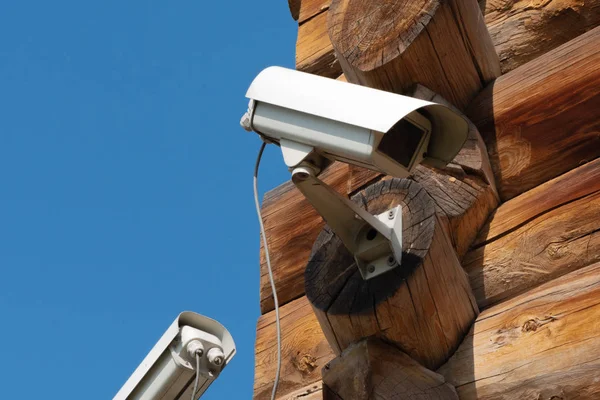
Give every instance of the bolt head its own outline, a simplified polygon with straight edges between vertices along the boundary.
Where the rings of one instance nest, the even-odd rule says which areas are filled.
[[[387,259],[387,262],[388,266],[394,266],[396,264],[396,260],[394,256],[390,255]]]
[[[391,211],[388,211],[388,217],[389,219],[393,219],[395,214],[393,210],[389,210]]]
[[[221,357],[215,357],[213,360],[213,365],[214,363],[217,367],[218,366],[222,365],[223,361],[223,358]]]
[[[375,270],[375,266],[373,265],[369,265],[367,269],[369,273],[373,273]]]
[[[294,177],[295,178],[299,181],[305,181],[308,177],[309,176],[308,173],[304,172],[299,172],[295,174]]]

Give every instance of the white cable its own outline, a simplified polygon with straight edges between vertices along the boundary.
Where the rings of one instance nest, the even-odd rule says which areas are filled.
[[[271,400],[275,400],[277,390],[279,381],[281,366],[281,334],[278,299],[273,276],[265,229],[260,208],[257,184],[259,166],[266,143],[263,142],[258,154],[254,171],[254,177],[253,181],[255,205],[258,217],[265,254],[270,282],[274,301],[275,317],[277,337],[277,363],[276,374],[271,397]]]
[[[195,396],[197,391],[198,387],[200,372],[200,360],[201,356],[199,351],[195,353],[196,365],[196,374],[194,386],[191,397],[191,400],[196,400]]]

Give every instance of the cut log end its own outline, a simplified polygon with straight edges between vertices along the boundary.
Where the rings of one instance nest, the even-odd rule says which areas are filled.
[[[361,338],[375,335],[393,343],[416,360],[431,369],[439,367],[456,349],[478,312],[469,284],[450,242],[435,212],[435,206],[431,198],[419,183],[406,179],[394,179],[379,181],[353,198],[373,214],[382,213],[399,204],[403,207],[403,256],[401,265],[387,273],[367,281],[363,280],[355,264],[353,257],[331,231],[324,229],[315,245],[305,273],[305,283],[306,293],[329,344],[337,354]]]
[[[305,283],[306,293],[313,306],[321,310],[335,314],[361,313],[372,309],[377,304],[392,296],[414,270],[421,265],[432,240],[435,223],[435,206],[430,198],[418,183],[405,179],[390,179],[369,187],[364,193],[360,193],[352,199],[365,207],[369,212],[375,215],[382,213],[398,205],[402,205],[403,221],[403,251],[401,265],[389,272],[369,280],[363,280],[352,256],[345,248],[339,238],[327,227],[322,231],[313,247],[313,251],[305,272]],[[359,292],[364,296],[354,296]]]

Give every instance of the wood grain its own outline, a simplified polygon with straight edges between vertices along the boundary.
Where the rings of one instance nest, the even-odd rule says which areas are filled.
[[[501,199],[505,201],[536,186],[600,156],[600,31],[599,27],[522,66],[499,78],[479,95],[469,107],[467,114],[477,127],[487,146]]]
[[[277,399],[286,399],[301,398],[300,394],[308,388],[316,387],[321,378],[320,369],[334,357],[322,333],[318,323],[306,298],[302,297],[287,304],[280,308],[280,312],[282,335],[282,367]],[[260,317],[257,326],[257,333],[255,349],[255,365],[254,400],[270,399],[276,369],[277,349],[274,311]]]
[[[600,158],[583,165],[538,186],[506,202],[494,211],[489,220],[479,234],[473,244],[475,249],[509,234],[520,227],[554,209],[583,198],[600,190]]]
[[[322,76],[333,78],[337,78],[342,72],[341,68],[331,47],[331,43],[326,29],[327,21],[327,13],[322,13],[309,20],[299,26],[296,48],[296,69],[302,71]]]
[[[600,0],[576,0],[536,1],[532,2],[508,0],[480,0],[479,4],[485,16],[484,20],[494,48],[499,56],[501,72],[506,73],[546,53],[588,31],[600,25]],[[316,8],[328,10],[330,0],[291,0],[299,10],[301,6],[311,10],[305,14],[308,20],[316,15],[327,14],[327,10],[316,14],[312,14]],[[334,57],[334,49],[330,41],[321,41],[319,45],[319,54],[327,59]],[[469,18],[483,18],[480,11],[468,7],[466,15]],[[476,29],[471,29],[463,34],[478,37],[483,27],[479,22]],[[311,36],[325,37],[320,33],[315,33],[313,29],[328,30],[326,25],[314,25]],[[492,75],[486,74],[486,70],[495,71],[495,69],[482,67],[480,73],[486,81]],[[304,45],[309,42],[299,39],[300,48],[297,47],[297,53],[305,54]],[[470,40],[472,44],[489,46],[488,42]],[[469,3],[457,1],[451,4],[454,8]],[[474,54],[482,54],[481,50],[475,50]],[[485,65],[485,62],[478,62],[477,65]],[[304,36],[305,32],[299,32],[299,36]],[[323,15],[321,21],[326,21]]]
[[[292,16],[300,24],[301,24],[314,17],[321,13],[326,12],[329,8],[330,0],[288,0],[289,5]]]
[[[573,170],[501,205],[482,230],[476,242],[476,247],[465,256],[463,265],[469,276],[472,287],[480,307],[487,307],[523,292],[535,286],[600,260],[600,159]]]
[[[600,369],[600,322],[600,264],[597,263],[547,283],[524,294],[482,312],[464,341],[449,362],[437,371],[451,384],[455,386],[461,400],[564,399],[592,400],[600,398],[600,381],[597,374]]]
[[[600,24],[600,0],[519,1],[509,0],[480,0],[480,4],[485,14],[485,21],[500,58],[503,73],[508,72],[523,64],[534,59],[592,29]]]
[[[477,308],[466,277],[447,236],[435,213],[435,205],[420,184],[406,179],[392,179],[376,183],[354,197],[354,201],[364,206],[373,214],[379,214],[400,204],[403,211],[403,252],[401,265],[382,275],[366,281],[359,274],[352,255],[348,252],[339,239],[326,229],[319,235],[305,272],[306,292],[325,335],[333,350],[338,354],[354,342],[364,337],[376,335],[395,344],[403,351],[428,368],[437,368],[449,357],[459,344],[477,314]]]
[[[447,99],[462,110],[481,89],[482,85],[500,74],[499,62],[479,9],[477,3],[471,2],[429,0],[385,2],[375,2],[363,0],[333,0],[328,15],[328,31],[337,57],[348,81],[375,88],[405,94],[417,83],[423,84]]]
[[[323,371],[323,382],[327,389],[324,399],[361,400],[387,400],[408,399],[431,400],[459,400],[455,388],[445,382],[444,377],[427,369],[396,348],[377,339],[369,338],[352,345],[338,357],[327,364]]]

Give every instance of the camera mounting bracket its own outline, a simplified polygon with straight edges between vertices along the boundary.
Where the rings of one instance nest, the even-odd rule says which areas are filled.
[[[375,216],[340,194],[317,177],[320,168],[309,160],[314,153],[312,147],[303,145],[301,150],[292,142],[282,140],[281,147],[286,162],[290,167],[294,184],[320,214],[329,226],[353,255],[362,278],[368,280],[391,270],[400,265],[402,253],[402,207],[398,206],[383,213]]]

